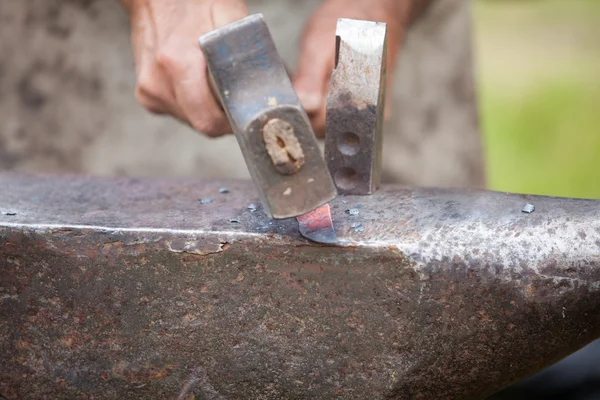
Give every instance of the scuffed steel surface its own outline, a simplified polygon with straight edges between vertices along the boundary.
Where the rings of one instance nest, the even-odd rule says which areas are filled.
[[[69,398],[84,399],[169,399],[194,394],[199,398],[248,399],[312,398],[477,399],[551,363],[600,336],[600,202],[517,195],[480,191],[385,188],[373,196],[339,198],[330,203],[337,235],[348,247],[320,246],[300,237],[296,220],[269,221],[260,208],[252,213],[247,204],[258,201],[251,182],[182,181],[35,177],[0,174],[0,210],[16,211],[17,216],[0,215],[0,392],[7,399]],[[536,205],[535,214],[520,212],[526,201]],[[362,204],[359,215],[349,216],[344,211]],[[212,204],[199,204],[198,198],[213,198]],[[217,194],[224,185],[230,193]]]

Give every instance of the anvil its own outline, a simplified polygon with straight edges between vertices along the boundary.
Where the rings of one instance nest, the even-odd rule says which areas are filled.
[[[370,399],[480,399],[552,363],[600,337],[600,201],[521,195],[479,190],[382,187],[374,196],[342,196],[330,202],[338,237],[344,246],[322,246],[300,237],[296,220],[271,221],[258,205],[258,196],[251,182],[60,177],[0,174],[0,394],[7,399],[71,398],[120,399],[208,398],[213,399],[310,399],[319,398]],[[536,207],[530,214],[522,211],[527,203]]]

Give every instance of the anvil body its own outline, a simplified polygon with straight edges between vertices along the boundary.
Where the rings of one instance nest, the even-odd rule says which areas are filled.
[[[6,174],[0,176],[0,393],[8,399],[73,398],[117,399],[182,398],[265,399],[343,398],[348,399],[479,399],[562,358],[600,336],[600,201],[551,198],[472,190],[384,187],[373,196],[340,196],[330,204],[340,246],[321,246],[300,237],[296,220],[273,221],[250,203],[259,203],[251,182],[31,176]],[[527,202],[536,206],[531,215],[520,211]]]

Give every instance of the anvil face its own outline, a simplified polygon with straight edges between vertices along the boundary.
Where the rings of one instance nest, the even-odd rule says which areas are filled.
[[[341,196],[330,203],[338,238],[343,246],[322,246],[300,237],[295,220],[271,221],[256,204],[258,198],[251,182],[132,179],[55,178],[0,174],[0,355],[0,391],[6,398],[186,398],[190,396],[232,399],[265,398],[313,398],[479,399],[557,360],[600,336],[600,202],[508,194],[485,191],[383,187],[375,196]],[[535,204],[534,213],[522,212],[524,204]]]

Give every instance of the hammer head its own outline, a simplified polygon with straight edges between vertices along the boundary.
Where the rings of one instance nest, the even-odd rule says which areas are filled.
[[[271,218],[280,219],[302,215],[332,200],[336,195],[336,190],[327,168],[308,118],[297,97],[262,15],[255,14],[206,34],[200,37],[200,44],[217,92],[242,151],[248,168],[262,201],[265,211]]]

